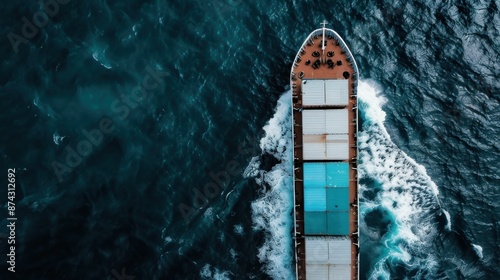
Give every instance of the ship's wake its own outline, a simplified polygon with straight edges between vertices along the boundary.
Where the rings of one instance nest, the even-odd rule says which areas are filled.
[[[365,267],[366,279],[390,279],[392,275],[411,275],[416,279],[439,278],[439,259],[435,254],[434,241],[442,231],[450,231],[451,224],[448,212],[441,207],[438,197],[438,188],[427,174],[425,168],[417,163],[394,144],[384,126],[385,114],[382,109],[385,100],[374,83],[360,81],[359,86],[360,115],[363,119],[363,130],[358,134],[361,218],[360,229],[361,267]],[[293,206],[292,161],[293,157],[291,127],[291,109],[290,92],[286,92],[279,100],[274,115],[264,127],[265,136],[260,139],[261,156],[254,157],[245,170],[244,177],[253,178],[261,188],[261,196],[252,203],[252,215],[254,230],[263,232],[265,236],[263,245],[259,249],[259,258],[263,265],[263,270],[274,279],[293,279],[294,275],[292,234],[293,222],[292,210]],[[274,157],[276,161],[270,167],[265,157]]]
[[[276,107],[274,115],[263,128],[265,134],[260,140],[261,156],[254,157],[244,172],[244,177],[253,178],[261,188],[261,194],[259,198],[252,202],[252,218],[254,226],[254,230],[263,232],[265,236],[263,245],[259,249],[258,257],[263,265],[263,271],[274,279],[294,279],[292,232],[293,220],[292,216],[293,200],[292,165],[293,152],[292,148],[291,121],[291,92],[288,91],[281,96]]]
[[[384,126],[385,114],[382,108],[385,101],[381,93],[373,82],[360,82],[358,91],[360,104],[360,113],[363,119],[363,127],[358,136],[359,154],[360,194],[361,214],[361,264],[368,271],[369,279],[390,279],[392,275],[407,275],[417,279],[437,278],[438,273],[438,257],[432,253],[435,239],[442,230],[450,230],[451,226],[449,215],[441,206],[438,197],[438,188],[427,174],[425,168],[417,163],[394,144]]]

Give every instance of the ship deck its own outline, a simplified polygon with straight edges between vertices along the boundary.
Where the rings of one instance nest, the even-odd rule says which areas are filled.
[[[326,45],[322,52],[323,29],[317,29],[308,37],[299,51],[295,60],[291,75],[293,110],[294,160],[295,238],[296,267],[297,279],[306,280],[306,236],[304,210],[305,203],[304,198],[304,163],[311,162],[344,162],[349,163],[349,232],[347,236],[351,241],[351,279],[358,279],[358,257],[359,253],[358,244],[358,197],[357,164],[356,160],[357,156],[356,136],[357,128],[357,97],[356,93],[357,79],[357,68],[348,48],[337,34],[328,28],[325,33]],[[347,109],[348,115],[348,144],[349,150],[347,159],[339,160],[310,160],[304,159],[303,122],[303,112],[307,109]],[[348,80],[348,104],[344,106],[311,106],[303,104],[302,81],[309,79],[339,79]],[[333,67],[327,62],[328,58],[334,63]],[[320,64],[313,65],[319,58]]]

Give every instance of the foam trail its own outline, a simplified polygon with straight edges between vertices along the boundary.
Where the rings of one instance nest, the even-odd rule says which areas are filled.
[[[230,279],[229,275],[230,273],[226,271],[220,271],[220,270],[216,268],[212,268],[209,264],[206,264],[202,269],[200,272],[200,276],[202,279],[219,280],[228,280]]]
[[[386,257],[377,262],[375,266],[372,270],[370,275],[370,279],[390,279],[391,277],[390,273],[387,269],[385,263],[388,258],[386,255]]]
[[[57,133],[59,132],[55,132],[53,135],[53,141],[56,145],[60,145],[66,136],[61,136]]]
[[[483,257],[483,249],[480,245],[472,244],[474,250],[480,259],[484,258]]]
[[[447,222],[445,227],[447,231],[451,231],[451,220],[449,212],[443,209],[443,212],[446,218]]]
[[[266,172],[261,165],[260,157],[254,157],[244,172],[245,177],[253,178],[262,188],[262,196],[252,203],[252,211],[253,229],[257,231],[263,231],[265,235],[264,244],[259,249],[258,258],[264,265],[264,271],[274,279],[295,279],[294,270],[292,266],[293,255],[292,248],[293,248],[291,235],[293,220],[291,215],[293,203],[292,164],[293,155],[291,129],[291,92],[289,91],[282,95],[278,102],[274,115],[264,127],[265,135],[260,141],[260,146],[263,155],[269,155],[275,157],[279,162]]]
[[[358,135],[359,158],[360,162],[359,169],[360,181],[371,181],[375,183],[373,188],[379,188],[375,190],[365,186],[360,191],[361,217],[365,217],[370,212],[376,209],[389,214],[390,225],[387,233],[382,236],[370,237],[380,244],[382,254],[372,267],[370,279],[391,279],[390,268],[394,263],[404,265],[406,270],[411,271],[420,279],[435,275],[438,268],[437,256],[432,251],[433,242],[439,231],[437,217],[443,213],[437,196],[439,192],[437,186],[426,173],[425,168],[417,163],[393,143],[384,125],[386,113],[381,109],[386,101],[377,85],[371,82],[360,81],[358,91],[360,102],[360,110],[364,117],[363,129]],[[370,199],[366,198],[368,193],[372,194]]]

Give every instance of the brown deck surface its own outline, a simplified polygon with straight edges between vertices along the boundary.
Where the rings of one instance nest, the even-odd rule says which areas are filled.
[[[297,230],[296,240],[298,279],[306,279],[305,268],[306,270],[305,253],[304,228],[304,205],[303,172],[302,165],[303,161],[302,144],[302,109],[301,83],[302,79],[345,79],[342,73],[349,72],[349,103],[347,107],[349,114],[349,148],[350,167],[357,167],[357,153],[355,133],[357,132],[356,111],[355,107],[357,101],[354,90],[354,80],[358,78],[354,74],[354,70],[342,48],[334,38],[327,39],[326,48],[324,54],[319,57],[313,57],[313,52],[317,51],[322,54],[321,44],[322,38],[321,35],[311,39],[313,44],[307,44],[299,53],[300,57],[300,61],[295,60],[292,77],[293,106],[294,136],[294,171],[296,232]],[[349,196],[350,210],[350,234],[351,242],[352,262],[351,271],[352,279],[358,279],[358,247],[353,243],[358,243],[358,234],[357,183],[357,171],[350,168]],[[316,60],[322,58],[325,60],[331,58],[335,64],[334,68],[330,69],[326,63],[322,63],[316,70],[311,66]],[[334,54],[333,57],[328,57],[326,53],[333,50]],[[300,72],[304,73],[302,78],[298,77]],[[341,66],[337,65],[337,61],[341,61]],[[305,64],[310,59],[310,65]],[[321,108],[332,108],[334,107],[322,107]]]

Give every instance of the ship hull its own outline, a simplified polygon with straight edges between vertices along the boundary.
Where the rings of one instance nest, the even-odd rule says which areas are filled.
[[[356,139],[358,114],[357,85],[359,74],[354,57],[342,38],[333,30],[323,27],[312,32],[306,39],[296,55],[290,76],[292,92],[294,152],[294,238],[296,271],[297,279],[358,279],[359,270],[358,219],[357,139]]]

